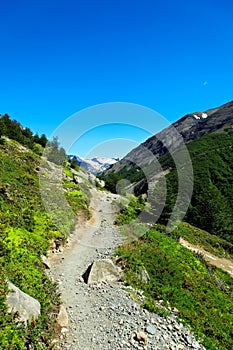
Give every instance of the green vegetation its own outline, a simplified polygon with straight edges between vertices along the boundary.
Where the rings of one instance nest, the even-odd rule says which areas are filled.
[[[41,261],[41,254],[46,255],[51,239],[59,243],[65,241],[74,224],[69,215],[73,211],[65,212],[58,202],[53,209],[63,226],[61,231],[54,224],[43,206],[39,188],[39,173],[41,158],[32,151],[24,147],[17,142],[12,140],[3,142],[0,146],[0,248],[1,252],[0,263],[0,343],[2,349],[17,350],[32,348],[38,350],[51,348],[51,340],[53,336],[54,315],[57,311],[60,301],[57,292],[57,286],[48,279]],[[24,292],[37,299],[41,304],[42,313],[38,320],[25,327],[14,322],[14,316],[8,314],[5,302],[7,291],[6,279],[7,278]],[[71,179],[60,184],[64,189],[69,204],[75,213],[79,212],[88,217],[88,189],[83,184],[83,189]],[[51,181],[50,192],[58,199],[60,190],[53,176],[58,166],[44,160],[42,180]],[[65,172],[70,174],[71,170],[67,168]]]
[[[144,179],[144,175],[140,168],[136,166],[132,168],[126,166],[118,172],[117,173],[113,172],[106,175],[101,174],[98,176],[100,179],[105,181],[105,188],[113,193],[116,193],[116,186],[119,181],[123,179],[127,179],[128,180],[132,183],[137,182],[143,179]]]
[[[184,220],[195,226],[207,231],[228,241],[233,243],[233,174],[233,135],[232,128],[230,127],[223,131],[206,135],[194,141],[186,144],[192,161],[194,174],[194,187],[192,199]],[[166,180],[166,188],[167,192],[165,205],[159,220],[160,223],[166,225],[170,217],[176,202],[178,189],[178,178],[176,168],[171,154],[169,153],[158,159],[164,171],[169,169],[169,173],[165,176]],[[130,167],[126,166],[118,172],[113,172],[101,177],[106,182],[106,188],[113,192],[116,192],[116,185],[121,179],[126,179],[135,184],[141,181],[139,193],[146,192],[147,188],[145,177],[141,169],[137,167]],[[154,190],[154,197],[151,201],[151,213],[156,216],[159,205],[162,201],[164,192],[163,179],[156,183]],[[149,165],[146,170],[148,175],[154,172],[153,166]],[[180,168],[185,169],[185,164],[180,164]],[[182,163],[182,158],[180,154],[179,158]],[[137,194],[137,184],[135,188]],[[175,151],[180,153],[179,149]]]
[[[44,156],[50,161],[58,165],[63,165],[66,159],[66,154],[64,148],[60,147],[58,139],[58,137],[53,137],[53,140],[47,143],[44,153]]]
[[[185,323],[189,324],[196,335],[208,350],[230,350],[233,346],[233,303],[232,299],[233,291],[233,279],[220,270],[211,267],[203,261],[200,260],[170,237],[154,229],[145,231],[144,236],[134,242],[121,247],[117,251],[118,259],[123,260],[126,267],[125,272],[126,281],[135,288],[144,290],[144,294],[146,297],[145,305],[149,310],[162,314],[166,313],[160,305],[165,308],[168,306],[177,308],[179,312],[179,316]],[[149,274],[150,278],[148,283],[141,281],[138,276],[142,268],[146,268]],[[164,300],[162,304],[157,301]]]
[[[188,144],[187,145],[192,160],[194,175],[194,188],[190,206],[185,217],[185,221],[210,233],[219,236],[233,244],[233,237],[232,235],[233,229],[233,157],[232,146],[233,148],[233,132],[223,133],[218,132],[205,136]],[[169,168],[172,170],[166,175],[167,193],[166,203],[159,222],[166,225],[176,201],[178,183],[177,174],[174,163],[170,154],[167,154],[159,160],[164,170]],[[160,183],[158,182],[155,188],[155,193],[158,194]],[[159,200],[155,195],[155,203]],[[182,165],[185,169],[185,164]]]
[[[181,237],[186,240],[192,244],[202,247],[207,251],[219,257],[229,258],[233,258],[233,245],[225,240],[217,236],[211,234],[206,231],[202,230],[182,221],[179,226],[177,230],[174,230],[171,234],[172,236],[176,235],[177,238]]]
[[[48,160],[55,163],[62,166],[66,156],[65,150],[59,145],[58,138],[54,137],[52,141],[48,141],[44,133],[39,137],[37,134],[33,135],[32,131],[28,128],[24,128],[20,123],[16,121],[11,119],[6,113],[4,116],[0,116],[0,144],[4,144],[4,139],[1,139],[2,136],[5,136],[11,139],[16,141],[30,149],[35,153],[42,156],[45,146],[46,148],[45,152]]]
[[[28,128],[23,128],[21,124],[14,120],[11,120],[9,116],[6,113],[4,116],[0,116],[0,137],[5,136],[9,137],[11,139],[19,142],[29,148],[35,150],[33,151],[37,150],[38,154],[41,154],[41,148],[37,146],[40,145],[43,149],[46,145],[48,141],[45,135],[43,134],[39,137],[37,134],[33,135],[32,131]]]
[[[128,203],[123,204],[123,208],[120,211],[116,220],[116,224],[120,225],[127,224],[137,219],[137,218],[141,213],[144,209],[146,203],[142,196],[136,197],[132,195],[128,195],[126,199]],[[121,208],[121,203],[120,206]]]

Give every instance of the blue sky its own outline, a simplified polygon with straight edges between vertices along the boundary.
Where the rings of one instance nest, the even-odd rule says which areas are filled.
[[[203,110],[223,104],[233,99],[233,44],[233,3],[229,0],[176,1],[138,0],[39,0],[6,1],[0,0],[1,27],[0,34],[0,114],[7,113],[35,132],[50,134],[68,117],[81,110],[97,104],[121,101],[139,104],[155,110],[172,122],[189,112]],[[84,157],[88,152],[88,143],[96,137],[100,143],[112,138],[122,138],[140,142],[150,135],[137,128],[122,131],[122,127],[118,129],[108,128],[99,128],[85,135],[86,139],[72,150]],[[127,146],[124,151],[109,145],[106,149],[106,156],[121,156],[128,151]],[[98,155],[104,155],[102,150]]]

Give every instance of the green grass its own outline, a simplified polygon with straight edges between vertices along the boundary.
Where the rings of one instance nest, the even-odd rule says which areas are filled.
[[[120,210],[118,214],[118,216],[116,220],[116,224],[120,225],[127,224],[133,221],[134,220],[135,221],[145,208],[146,203],[142,196],[136,197],[132,195],[127,195],[127,197],[122,199],[121,203],[119,203]]]
[[[176,307],[179,311],[179,316],[185,323],[189,324],[196,335],[208,349],[229,350],[233,348],[233,303],[230,293],[232,291],[233,281],[229,276],[220,270],[212,268],[210,270],[207,265],[199,260],[189,251],[171,238],[162,233],[152,229],[138,240],[119,248],[116,253],[120,259],[124,260],[126,265],[125,276],[127,283],[136,288],[143,289],[146,297],[145,306],[152,311],[158,312],[158,300],[164,300],[164,306],[167,306],[167,301],[172,307]],[[147,284],[140,281],[137,276],[142,267],[146,268],[150,276],[150,280]]]

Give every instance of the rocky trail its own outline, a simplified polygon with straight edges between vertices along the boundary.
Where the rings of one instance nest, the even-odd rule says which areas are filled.
[[[205,349],[195,339],[188,329],[179,322],[175,313],[168,317],[162,317],[144,310],[140,305],[143,301],[143,293],[126,286],[122,283],[108,283],[104,282],[91,284],[86,284],[81,277],[88,267],[94,260],[109,257],[120,242],[120,236],[113,224],[115,214],[114,203],[116,196],[100,191],[94,190],[91,204],[92,210],[92,218],[86,223],[78,226],[66,247],[59,253],[50,253],[49,258],[51,266],[50,277],[58,281],[63,305],[67,312],[63,316],[63,322],[60,339],[56,343],[57,349],[68,350],[108,350],[132,349],[163,350],[168,349],[172,350]]]

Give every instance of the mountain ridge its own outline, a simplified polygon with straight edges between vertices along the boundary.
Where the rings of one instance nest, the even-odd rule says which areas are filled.
[[[105,174],[109,174],[113,172],[118,172],[126,166],[129,170],[136,165],[142,168],[152,162],[154,157],[158,158],[175,149],[182,143],[187,143],[210,133],[221,130],[223,128],[233,126],[233,100],[219,107],[209,109],[203,112],[195,112],[187,114],[160,132],[153,136],[131,151],[123,158],[104,173]],[[199,113],[208,115],[206,117],[197,116]]]

